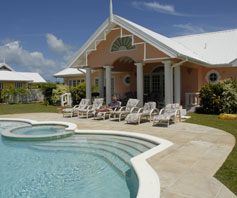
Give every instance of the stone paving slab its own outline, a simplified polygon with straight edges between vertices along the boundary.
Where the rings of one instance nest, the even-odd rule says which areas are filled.
[[[161,198],[236,198],[236,196],[217,180],[213,176],[215,173],[222,165],[231,151],[235,143],[235,138],[230,134],[220,130],[208,127],[180,122],[167,128],[165,127],[153,127],[151,123],[143,123],[140,125],[130,125],[123,122],[87,119],[74,117],[75,118],[63,118],[62,114],[48,113],[34,113],[32,114],[4,115],[0,117],[32,119],[39,121],[62,121],[71,122],[77,124],[78,129],[89,129],[94,130],[98,129],[103,130],[112,130],[125,131],[148,134],[166,139],[174,143],[174,145],[166,150],[150,158],[148,162],[152,166],[159,176],[161,185]]]

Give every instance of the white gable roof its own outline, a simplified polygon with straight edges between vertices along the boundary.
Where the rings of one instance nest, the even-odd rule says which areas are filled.
[[[61,78],[69,76],[78,76],[85,75],[86,71],[85,69],[81,69],[79,70],[75,68],[67,68],[53,75],[55,77]]]
[[[19,73],[19,74],[24,76],[29,79],[31,79],[32,83],[46,83],[46,82],[42,76],[38,73],[28,72],[17,72],[15,73]]]
[[[176,58],[187,59],[193,62],[201,63],[208,66],[212,66],[224,64],[229,65],[233,65],[232,62],[237,59],[236,48],[233,43],[236,43],[237,36],[234,30],[232,33],[226,34],[217,34],[214,37],[203,34],[206,39],[207,45],[209,46],[208,53],[202,50],[204,41],[202,36],[191,36],[171,38],[166,37],[141,26],[128,20],[114,14],[113,19],[113,23],[111,23],[108,17],[105,21],[91,37],[83,46],[82,48],[77,51],[71,61],[69,62],[68,67],[75,68],[81,65],[86,65],[86,51],[89,49],[94,49],[99,43],[98,41],[95,46],[95,41],[103,38],[105,30],[108,30],[107,34],[116,24],[123,28],[142,39],[146,42],[168,55],[172,58]],[[222,50],[220,46],[223,44],[225,46]],[[224,55],[230,51],[231,51],[228,55]],[[215,53],[217,53],[218,58],[217,59]],[[224,50],[228,48],[228,51]],[[231,41],[233,42],[231,45]],[[225,38],[230,37],[232,38]],[[234,58],[231,60],[229,59]]]
[[[8,64],[4,63],[0,63],[0,70],[4,68],[7,68],[7,70],[12,71],[14,71],[13,68],[11,68]]]
[[[33,80],[21,74],[19,73],[21,72],[5,71],[0,71],[0,81],[15,81],[24,82],[28,82],[33,81]]]
[[[191,51],[195,52],[197,54],[211,64],[227,64],[233,62],[236,58],[237,60],[237,29],[232,30],[223,31],[207,33],[193,35],[170,38],[174,41],[175,41],[184,46]]]
[[[160,50],[172,57],[178,57],[183,55],[195,59],[199,60],[204,61],[201,57],[191,51],[184,46],[178,43],[167,37],[157,33],[137,24],[121,17],[119,16],[114,16],[114,21],[119,25],[130,31],[142,39],[155,47]]]
[[[43,83],[47,82],[37,73],[27,72],[23,72],[7,71],[0,71],[0,81],[11,81],[26,82],[39,83]]]

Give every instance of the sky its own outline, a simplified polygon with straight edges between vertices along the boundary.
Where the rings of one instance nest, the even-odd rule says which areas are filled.
[[[34,72],[39,72],[46,80],[55,81],[52,75],[65,68],[68,62],[73,55],[89,38],[105,20],[109,15],[109,0],[0,0],[1,9],[0,14],[0,63],[5,59],[7,63],[17,71]],[[163,35],[170,37],[232,29],[237,29],[237,14],[236,10],[237,4],[237,0],[138,0],[113,0],[114,13]]]

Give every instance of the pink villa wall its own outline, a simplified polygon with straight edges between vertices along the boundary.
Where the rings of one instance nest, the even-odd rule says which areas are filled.
[[[112,44],[120,35],[120,30],[110,32],[107,36],[107,40],[102,42],[97,46],[97,50],[91,53],[88,57],[88,64],[92,69],[96,69],[101,68],[106,65],[110,65],[115,66],[113,70],[116,71],[120,71],[123,73],[117,73],[113,75],[115,79],[115,93],[124,93],[136,91],[136,66],[132,65],[116,65],[116,61],[120,58],[124,56],[132,58],[136,62],[143,62],[144,54],[144,45],[137,45],[136,49],[128,51],[110,52]],[[206,78],[207,72],[211,70],[215,70],[219,72],[221,76],[221,80],[232,77],[237,78],[237,67],[211,68],[207,68],[201,65],[190,63],[186,63],[181,66],[181,103],[184,104],[185,102],[185,92],[199,92],[200,88],[207,83]],[[147,45],[147,58],[168,57],[167,55],[148,44]],[[164,64],[157,62],[159,63],[148,63],[144,65],[144,74],[152,73],[152,70],[158,66],[162,66]],[[127,86],[123,81],[124,77],[128,74],[131,76],[131,86]],[[95,77],[98,77],[98,72],[92,72],[92,82],[93,86]],[[73,79],[84,78],[80,76],[81,77],[75,77],[65,78],[65,82],[68,82],[69,79]],[[135,42],[142,42],[144,41],[135,36]],[[124,34],[131,34],[127,31],[123,30]],[[175,62],[179,62],[181,60],[174,60]]]
[[[115,52],[111,52],[112,43],[120,36],[120,30],[116,30],[111,32],[107,35],[107,40],[102,42],[97,46],[97,50],[91,53],[88,57],[88,65],[93,68],[96,68],[101,67],[105,65],[113,65],[114,62],[121,57],[126,56],[130,57],[131,58],[136,62],[143,62],[144,54],[144,45],[137,45],[135,50],[125,51]],[[148,44],[147,45],[147,58],[168,57],[167,55]],[[135,42],[144,42],[141,39],[135,36],[134,38]],[[131,34],[130,32],[123,30],[124,34]]]

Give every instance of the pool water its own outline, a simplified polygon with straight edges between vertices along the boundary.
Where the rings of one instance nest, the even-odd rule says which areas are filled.
[[[40,125],[38,126],[23,126],[22,128],[18,128],[11,131],[11,132],[15,134],[26,135],[45,135],[58,133],[66,131],[64,126],[52,125]]]
[[[19,142],[9,141],[3,138],[0,140],[0,157],[1,161],[0,166],[0,197],[7,198],[103,198],[107,197],[124,198],[131,198],[136,197],[138,188],[138,180],[133,170],[130,160],[133,157],[157,145],[143,140],[129,137],[106,135],[92,135],[82,134],[59,140],[43,142]],[[0,122],[0,131],[7,127],[22,126],[27,123],[11,122]]]

